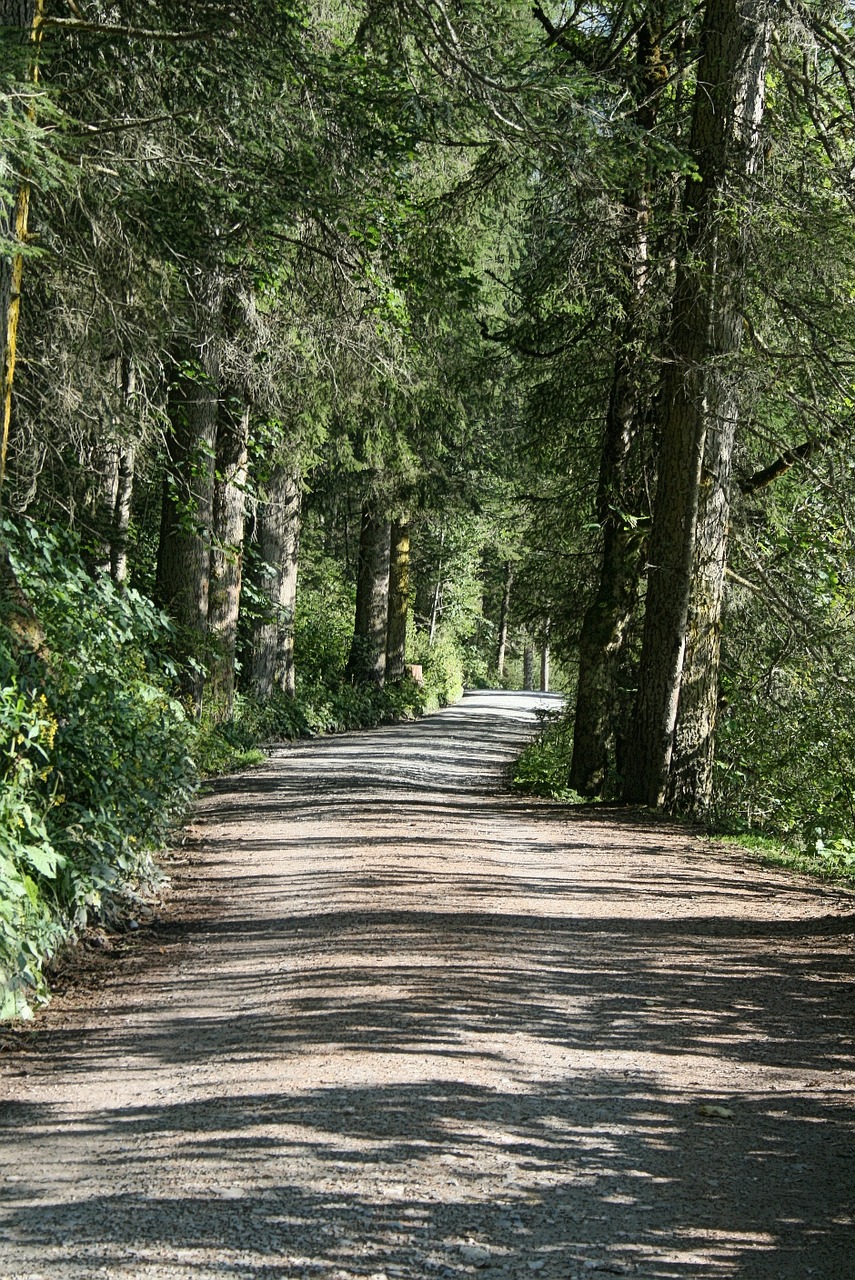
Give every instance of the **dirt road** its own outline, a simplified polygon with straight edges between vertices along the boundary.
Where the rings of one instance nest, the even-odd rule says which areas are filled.
[[[508,795],[501,772],[533,729],[532,695],[477,695],[421,723],[283,748],[261,769],[222,784],[203,801],[189,841],[172,866],[174,888],[163,918],[120,953],[93,957],[86,980],[54,1001],[33,1035],[0,1055],[0,1276],[62,1280],[92,1276],[194,1278],[507,1277],[564,1280],[617,1273],[649,1278],[738,1277],[753,1280],[855,1279],[853,1099],[855,1080],[855,897],[770,871],[671,827],[613,812],[581,813]]]

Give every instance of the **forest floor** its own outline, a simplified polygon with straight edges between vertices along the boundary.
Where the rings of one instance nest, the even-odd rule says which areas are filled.
[[[748,1280],[852,1280],[855,1276],[853,1096],[855,1085],[855,895],[754,864],[746,855],[638,813],[568,807],[509,795],[505,768],[532,733],[537,695],[478,694],[421,722],[282,747],[258,770],[216,784],[168,865],[172,886],[158,917],[118,942],[80,952],[62,991],[30,1030],[0,1035],[0,1276],[48,1280],[99,1277],[460,1280],[469,1275],[557,1280],[625,1274],[641,1278],[742,1277]]]

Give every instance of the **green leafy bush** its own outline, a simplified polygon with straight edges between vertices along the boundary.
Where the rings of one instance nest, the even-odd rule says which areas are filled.
[[[712,819],[719,830],[754,831],[782,839],[799,852],[812,856],[818,839],[824,850],[855,837],[855,592],[851,569],[850,532],[829,509],[821,494],[808,492],[796,475],[785,477],[764,504],[763,519],[753,527],[753,546],[743,537],[736,543],[738,579],[732,584],[727,598],[722,663],[722,710],[717,737],[716,783]],[[747,589],[765,564],[762,592]]]
[[[537,736],[523,751],[515,763],[513,777],[513,785],[524,792],[572,803],[583,803],[584,799],[567,785],[572,755],[573,741],[573,718],[562,712],[540,712],[541,728]]]
[[[818,837],[828,842],[855,835],[855,704],[850,688],[832,674],[792,662],[752,689],[727,687],[733,703],[720,728],[714,818],[719,828],[754,829],[797,842],[804,849],[810,848]]]
[[[327,685],[317,682],[307,686],[302,681],[294,698],[278,693],[264,703],[240,694],[236,699],[235,716],[230,723],[211,726],[201,725],[194,755],[203,776],[210,776],[250,766],[264,759],[258,744],[371,727],[378,724],[416,718],[425,711],[426,701],[424,690],[411,680],[379,688],[338,683]]]
[[[54,879],[62,861],[47,832],[45,821],[50,804],[49,759],[57,727],[44,697],[20,689],[10,646],[0,632],[0,741],[3,745],[0,761],[0,1019],[29,1014],[28,994],[44,994],[41,960],[56,947],[62,934],[39,888]]]
[[[431,710],[456,702],[462,697],[464,685],[464,669],[463,656],[460,644],[452,632],[440,628],[431,645],[426,632],[419,632],[414,636],[411,651],[411,660],[422,665],[423,679],[424,709]]]
[[[342,565],[328,556],[318,555],[306,562],[298,593],[295,620],[295,659],[299,685],[306,690],[339,686],[343,679],[352,639],[355,604],[355,587],[345,580]]]
[[[476,689],[489,689],[499,687],[500,681],[497,669],[493,666],[488,658],[471,645],[466,645],[463,654],[463,680],[466,687]]]
[[[152,857],[193,794],[197,773],[192,756],[193,732],[181,705],[169,692],[170,671],[158,654],[169,624],[150,602],[133,590],[119,591],[108,578],[93,579],[69,540],[26,523],[4,528],[16,572],[42,623],[49,657],[45,661],[13,647],[5,631],[0,652],[4,739],[13,743],[4,756],[0,849],[4,856],[3,921],[0,939],[0,1004],[6,1013],[26,1014],[30,999],[44,995],[43,967],[60,945],[93,918],[114,921],[158,876]]]

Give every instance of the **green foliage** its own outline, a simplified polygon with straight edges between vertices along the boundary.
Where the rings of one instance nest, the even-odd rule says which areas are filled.
[[[58,725],[49,712],[44,696],[22,690],[10,644],[0,630],[0,740],[4,745],[0,763],[0,1019],[29,1015],[29,1000],[45,993],[40,961],[56,947],[61,932],[40,892],[40,886],[54,880],[62,860],[48,834],[44,820],[51,804],[48,761]]]
[[[852,841],[845,839],[827,844],[820,838],[816,839],[813,848],[801,850],[768,836],[744,833],[719,837],[723,842],[737,845],[753,854],[764,864],[781,867],[798,873],[816,876],[822,879],[855,883],[855,846]]]
[[[465,687],[477,689],[499,688],[500,682],[497,670],[489,657],[474,646],[468,645],[463,648],[462,662],[463,683]]]
[[[767,679],[762,677],[751,687],[746,670],[738,684],[729,681],[728,690],[733,701],[720,732],[715,818],[720,825],[759,829],[797,842],[803,849],[810,846],[816,835],[832,841],[855,835],[855,699],[831,674],[813,669],[807,662],[792,661]]]
[[[828,846],[855,838],[855,587],[852,576],[853,550],[847,509],[837,510],[832,487],[840,461],[829,456],[823,461],[829,475],[826,492],[801,475],[784,477],[753,514],[752,526],[738,531],[735,550],[739,579],[732,587],[726,617],[722,671],[723,712],[718,737],[714,822],[723,829],[763,831],[806,853],[812,851],[818,838]]]
[[[41,990],[41,960],[93,911],[109,919],[153,871],[149,858],[191,792],[194,777],[257,763],[263,742],[372,725],[453,702],[466,685],[496,685],[498,625],[508,566],[513,570],[504,687],[522,684],[521,636],[552,645],[558,687],[575,668],[580,624],[598,577],[604,522],[597,500],[604,417],[618,366],[629,370],[638,423],[612,511],[642,539],[653,489],[657,389],[681,218],[677,188],[694,166],[686,151],[701,6],[667,13],[655,129],[638,112],[640,10],[568,8],[554,34],[544,12],[507,0],[495,4],[324,6],[251,0],[177,6],[205,41],[169,39],[170,7],[115,0],[97,32],[55,23],[45,31],[36,86],[28,39],[0,49],[0,202],[7,214],[29,174],[37,235],[29,246],[5,506],[72,522],[86,542],[89,570],[69,543],[24,524],[14,534],[19,575],[36,602],[52,657],[43,665],[0,638],[1,763],[0,923],[9,1009]],[[741,396],[739,476],[806,442],[805,471],[733,509],[733,562],[748,590],[733,589],[723,631],[726,713],[721,723],[714,817],[728,828],[763,826],[816,858],[848,868],[855,831],[855,619],[851,439],[855,251],[849,195],[855,154],[842,56],[815,27],[809,41],[812,87],[799,23],[779,24],[764,133],[770,143],[752,189],[745,339],[733,372]],[[283,461],[302,477],[304,518],[295,635],[297,693],[261,702],[239,693],[231,723],[190,723],[171,694],[176,674],[160,658],[169,624],[144,597],[91,575],[110,550],[117,462],[134,457],[128,580],[144,587],[155,581],[169,360],[198,339],[216,343],[224,403],[250,411],[249,516]],[[366,498],[412,519],[410,660],[421,663],[425,682],[380,690],[343,681],[352,638],[359,511]],[[572,721],[551,718],[516,766],[520,788],[568,800]],[[227,280],[225,312],[208,335],[198,334],[193,284],[213,268]],[[625,735],[639,616],[628,623],[613,717],[615,741]],[[244,549],[241,636],[264,608],[250,532]],[[638,229],[628,196],[644,202],[644,270],[627,269]],[[132,34],[143,17],[164,39]]]
[[[565,711],[540,713],[541,727],[537,737],[523,751],[515,763],[513,777],[513,785],[523,792],[550,798],[573,804],[585,802],[582,796],[567,786],[573,747],[573,717]]]
[[[193,756],[202,775],[208,777],[244,769],[259,763],[265,758],[260,745],[322,734],[369,728],[379,724],[416,718],[430,708],[427,693],[410,679],[383,688],[335,683],[325,685],[317,682],[291,697],[278,692],[265,702],[241,695],[236,696],[234,719],[226,724],[209,725],[203,722],[199,729]]]
[[[440,628],[431,645],[427,632],[418,632],[412,640],[411,661],[422,664],[424,709],[431,710],[456,702],[462,697],[464,685],[463,653],[454,631]]]
[[[429,709],[422,689],[412,681],[406,680],[399,684],[380,687],[343,684],[335,687],[323,689],[317,686],[305,697],[302,708],[311,732],[317,733],[342,731],[370,727],[377,724],[415,718],[425,710]]]
[[[114,922],[158,877],[152,858],[193,793],[196,773],[191,754],[192,730],[181,706],[168,692],[169,673],[157,654],[167,632],[166,621],[148,600],[133,591],[119,592],[109,580],[93,578],[69,541],[27,522],[4,526],[18,579],[32,600],[44,629],[49,656],[45,662],[14,649],[7,635],[0,650],[3,724],[13,742],[4,760],[0,849],[4,858],[3,933],[0,942],[0,991],[7,1012],[26,1012],[29,993],[39,999],[44,993],[43,966],[60,945],[93,918]]]
[[[233,718],[226,722],[210,719],[204,715],[198,727],[193,751],[193,757],[201,777],[213,777],[242,770],[261,763],[264,758],[264,753],[257,744],[264,737],[257,719],[250,710],[255,705],[236,693]]]
[[[332,557],[320,552],[305,558],[298,595],[295,619],[295,659],[301,690],[317,688],[335,689],[342,682],[352,639],[355,602],[355,587],[346,580],[344,567]]]

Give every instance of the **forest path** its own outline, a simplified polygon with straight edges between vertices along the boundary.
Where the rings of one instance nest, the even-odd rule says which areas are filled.
[[[652,1278],[743,1277],[747,1280],[854,1280],[852,1094],[855,1083],[855,898],[757,867],[738,854],[637,815],[575,810],[507,795],[501,772],[532,731],[537,695],[480,694],[421,722],[282,748],[259,770],[221,783],[201,805],[191,838],[172,866],[176,887],[164,916],[123,954],[94,957],[87,983],[62,995],[0,1061],[0,1273],[3,1277],[302,1278],[542,1277],[547,1280],[614,1274]]]

